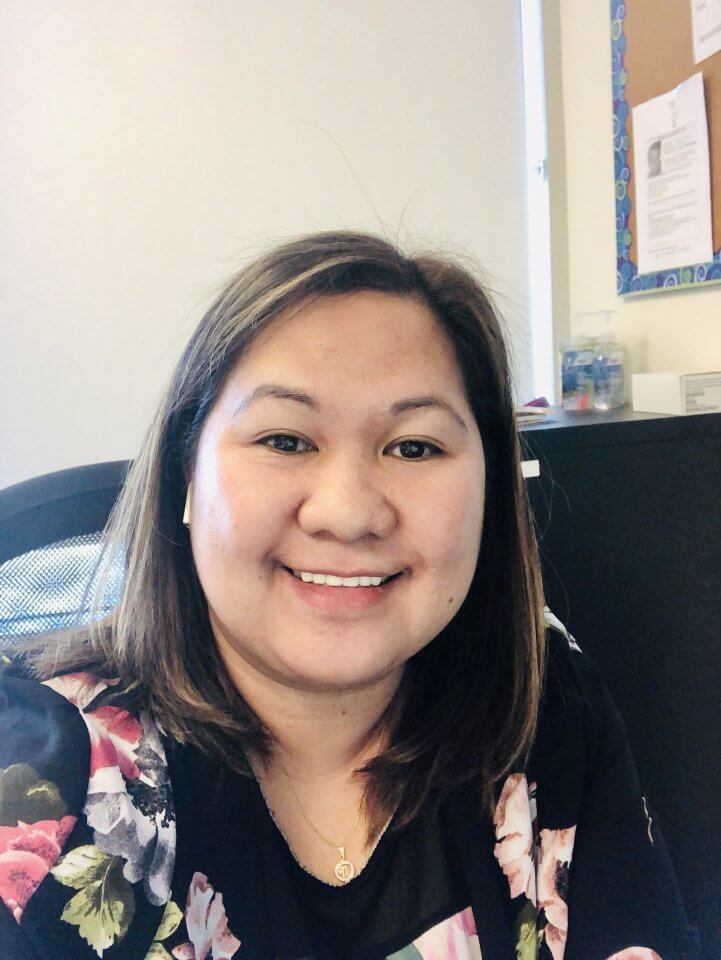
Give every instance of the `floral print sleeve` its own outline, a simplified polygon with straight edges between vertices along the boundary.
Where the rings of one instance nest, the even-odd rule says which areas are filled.
[[[593,660],[584,653],[557,620],[558,635],[550,641],[551,656],[547,691],[536,746],[526,770],[506,778],[495,817],[495,856],[505,876],[516,911],[514,938],[518,960],[693,960],[700,955],[698,932],[688,921],[655,812],[641,788],[622,719]]]
[[[169,898],[174,846],[174,820],[157,729],[111,701],[117,681],[100,680],[89,674],[71,674],[41,684],[6,671],[2,679],[2,732],[0,746],[0,895],[5,907],[1,929],[3,945],[12,941],[28,956],[112,957],[119,944],[124,957],[130,927],[141,932],[146,925],[157,929]]]
[[[196,870],[181,906],[171,896],[176,843],[174,806],[160,728],[146,713],[129,710],[117,680],[102,680],[89,673],[68,674],[40,683],[6,669],[0,678],[0,899],[0,960],[55,960],[60,956],[81,960],[97,957],[127,960],[231,960],[241,944],[229,929],[221,892],[214,890],[206,876]]]
[[[90,673],[68,674],[40,683],[5,669],[0,682],[0,960],[54,960],[58,957],[148,960],[220,960],[233,957],[241,943],[229,930],[221,893],[214,890],[203,873],[195,872],[182,908],[171,899],[175,851],[175,815],[165,754],[158,725],[145,712],[129,710],[117,680],[102,680]]]
[[[29,906],[33,897],[59,859],[77,825],[85,795],[88,773],[87,735],[77,710],[54,695],[47,695],[39,685],[15,678],[3,677],[0,694],[0,858],[0,956],[36,959],[38,955],[26,930]],[[67,744],[68,735],[78,744],[78,749],[67,753],[59,746]],[[52,732],[61,730],[67,735],[53,738]]]

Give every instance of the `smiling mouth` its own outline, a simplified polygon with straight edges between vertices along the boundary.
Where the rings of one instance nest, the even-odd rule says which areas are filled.
[[[358,586],[354,588],[345,587],[340,589],[354,589],[359,590],[380,589],[387,586],[398,578],[402,576],[405,571],[400,571],[390,576],[380,584],[376,586]],[[300,576],[296,576],[292,569],[283,564],[280,564],[281,568],[290,574],[295,579],[302,583],[305,583]],[[338,589],[338,588],[328,584],[324,584],[321,586],[330,586],[331,588]]]

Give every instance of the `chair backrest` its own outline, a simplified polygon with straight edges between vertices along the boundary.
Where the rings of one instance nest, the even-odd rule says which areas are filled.
[[[46,474],[0,490],[0,636],[6,646],[13,638],[55,629],[89,620],[89,597],[99,565],[103,543],[103,531],[131,462],[123,460],[82,466]],[[123,581],[122,557],[112,569],[108,588],[103,595],[103,613],[116,604]]]

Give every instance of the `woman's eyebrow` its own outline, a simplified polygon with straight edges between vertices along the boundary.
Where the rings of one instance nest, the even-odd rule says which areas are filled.
[[[246,410],[254,403],[261,399],[269,397],[297,402],[315,411],[320,411],[320,405],[318,399],[300,389],[273,383],[266,383],[258,386],[238,404],[233,413],[231,419],[233,419]],[[463,431],[468,433],[468,427],[466,423],[453,407],[448,400],[436,394],[431,394],[417,397],[404,398],[393,403],[389,409],[390,415],[397,416],[409,410],[424,408],[435,408],[446,412]]]

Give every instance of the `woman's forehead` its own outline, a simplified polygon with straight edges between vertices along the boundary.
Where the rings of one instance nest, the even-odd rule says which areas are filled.
[[[303,382],[323,383],[340,389],[350,381],[359,386],[384,384],[389,378],[408,387],[431,378],[437,386],[446,385],[462,389],[462,378],[456,362],[452,342],[430,309],[419,301],[372,291],[344,296],[318,298],[287,310],[268,323],[233,367],[229,380],[247,389],[251,380]]]

